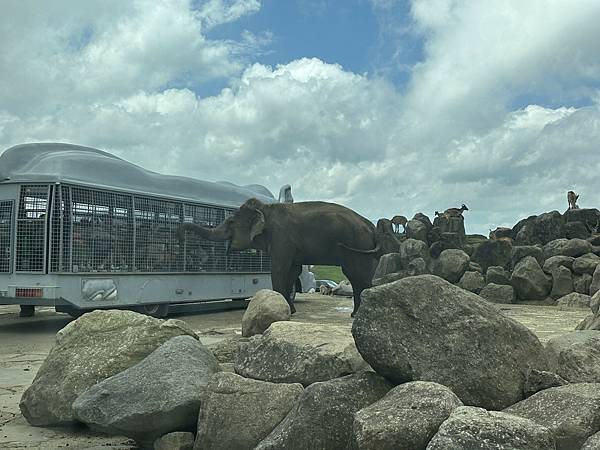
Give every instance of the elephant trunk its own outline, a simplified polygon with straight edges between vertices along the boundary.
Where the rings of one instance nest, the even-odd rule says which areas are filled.
[[[224,223],[215,228],[209,228],[205,227],[195,224],[189,223],[181,225],[178,231],[179,239],[182,240],[185,236],[185,232],[189,231],[194,233],[205,239],[213,241],[222,241],[229,240],[231,236],[230,235],[227,225]]]

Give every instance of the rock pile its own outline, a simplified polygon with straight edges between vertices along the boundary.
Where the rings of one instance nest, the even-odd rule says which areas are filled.
[[[81,422],[101,432],[132,437],[144,448],[167,449],[351,449],[358,450],[479,448],[482,441],[490,448],[541,449],[593,448],[600,439],[600,388],[598,366],[600,330],[577,331],[551,340],[545,348],[529,330],[503,315],[482,298],[433,275],[419,275],[366,290],[351,331],[345,327],[305,324],[286,320],[272,322],[263,333],[228,340],[207,348],[179,321],[153,319],[127,311],[104,311],[86,314],[59,332],[58,341],[20,405],[32,425],[52,425]],[[49,394],[39,387],[41,381],[49,383]],[[592,301],[592,311],[598,313],[598,301]],[[260,312],[254,322],[264,323]],[[260,297],[270,297],[273,293],[264,291]],[[237,373],[223,372],[226,365]]]
[[[450,217],[438,216],[432,223],[421,213],[408,222],[405,235],[400,235],[399,252],[382,256],[372,284],[378,286],[410,276],[425,274],[433,274],[495,303],[512,303],[518,301],[542,301],[555,302],[565,296],[574,293],[590,296],[600,289],[600,236],[597,227],[600,222],[600,212],[596,209],[567,210],[563,215],[557,211],[529,217],[520,221],[512,228],[500,228],[490,233],[490,239],[477,235],[465,235],[463,216]],[[560,303],[565,307],[574,306],[572,297]]]

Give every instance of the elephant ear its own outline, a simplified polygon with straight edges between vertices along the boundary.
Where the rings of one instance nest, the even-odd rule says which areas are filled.
[[[250,232],[250,242],[254,241],[255,237],[261,234],[264,230],[265,223],[265,219],[264,215],[261,210],[256,210],[256,217],[253,222]]]

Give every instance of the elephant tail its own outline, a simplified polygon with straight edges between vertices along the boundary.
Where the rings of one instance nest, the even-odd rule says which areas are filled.
[[[339,246],[343,248],[356,253],[367,254],[377,254],[380,252],[381,248],[381,244],[377,242],[377,246],[373,249],[369,250],[365,250],[357,249],[347,246],[346,245],[342,243],[338,243]]]

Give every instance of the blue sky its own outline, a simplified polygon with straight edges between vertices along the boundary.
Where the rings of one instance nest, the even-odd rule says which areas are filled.
[[[150,0],[56,1],[50,9],[42,0],[6,0],[0,20],[0,64],[4,69],[0,74],[0,149],[28,141],[61,141],[101,148],[152,170],[210,180],[228,180],[239,184],[261,183],[277,194],[280,185],[291,183],[296,200],[323,200],[345,204],[371,219],[439,210],[467,203],[467,231],[483,233],[497,226],[511,226],[523,217],[565,207],[568,189],[580,193],[580,206],[598,207],[597,174],[600,169],[600,3],[595,0],[579,0],[576,8],[566,0],[477,2],[456,0]]]

